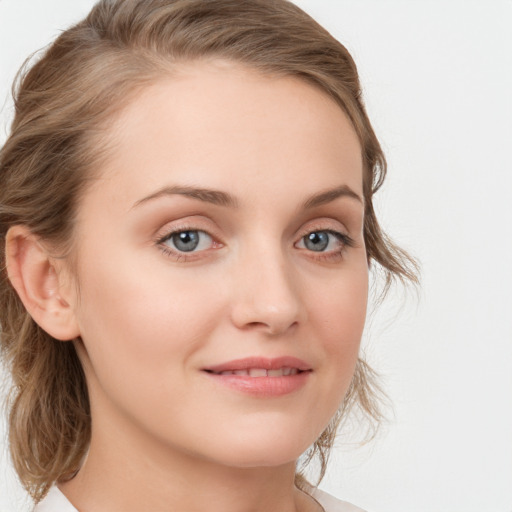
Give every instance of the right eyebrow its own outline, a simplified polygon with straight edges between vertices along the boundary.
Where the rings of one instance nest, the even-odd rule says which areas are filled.
[[[188,186],[175,185],[177,186],[166,186],[143,198],[137,201],[132,207],[133,208],[152,200],[165,196],[180,195],[188,197],[216,205],[232,208],[238,208],[238,200],[233,196],[222,191],[211,189]]]

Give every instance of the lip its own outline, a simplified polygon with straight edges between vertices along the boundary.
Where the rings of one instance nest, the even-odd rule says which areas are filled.
[[[268,370],[276,370],[284,367],[295,368],[301,371],[312,371],[311,365],[300,359],[290,356],[284,356],[275,358],[253,357],[238,359],[212,366],[208,366],[202,370],[214,373],[219,373],[225,371],[229,371],[246,370],[252,368],[260,368]]]
[[[207,367],[202,370],[206,376],[218,384],[238,392],[264,398],[283,396],[297,391],[307,383],[313,370],[311,365],[300,359],[288,356],[274,358],[252,357],[238,359]],[[296,373],[284,376],[260,376],[252,377],[245,375],[221,374],[221,372],[239,371],[253,369],[278,370],[282,368],[288,368],[297,369]]]

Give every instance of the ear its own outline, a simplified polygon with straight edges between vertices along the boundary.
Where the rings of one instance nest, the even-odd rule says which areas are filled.
[[[70,305],[72,286],[64,287],[60,282],[62,267],[61,261],[52,258],[40,240],[26,226],[14,226],[7,231],[6,242],[6,262],[8,278],[15,289],[29,314],[39,326],[54,338],[64,341],[76,338],[80,335],[74,310]]]

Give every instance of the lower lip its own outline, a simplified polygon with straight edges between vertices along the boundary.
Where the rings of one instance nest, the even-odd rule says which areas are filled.
[[[311,371],[305,371],[294,375],[275,377],[255,377],[232,375],[222,375],[205,372],[206,375],[218,383],[239,392],[258,397],[276,397],[286,395],[294,392],[302,388],[310,377]]]

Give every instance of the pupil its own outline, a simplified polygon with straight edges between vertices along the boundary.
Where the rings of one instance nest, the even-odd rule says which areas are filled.
[[[309,249],[315,251],[322,251],[328,246],[329,240],[328,233],[324,232],[315,232],[311,233],[305,237],[305,246]]]
[[[199,236],[197,231],[187,231],[175,234],[174,234],[172,238],[175,246],[178,250],[185,252],[189,252],[194,250],[198,246],[199,242]]]

